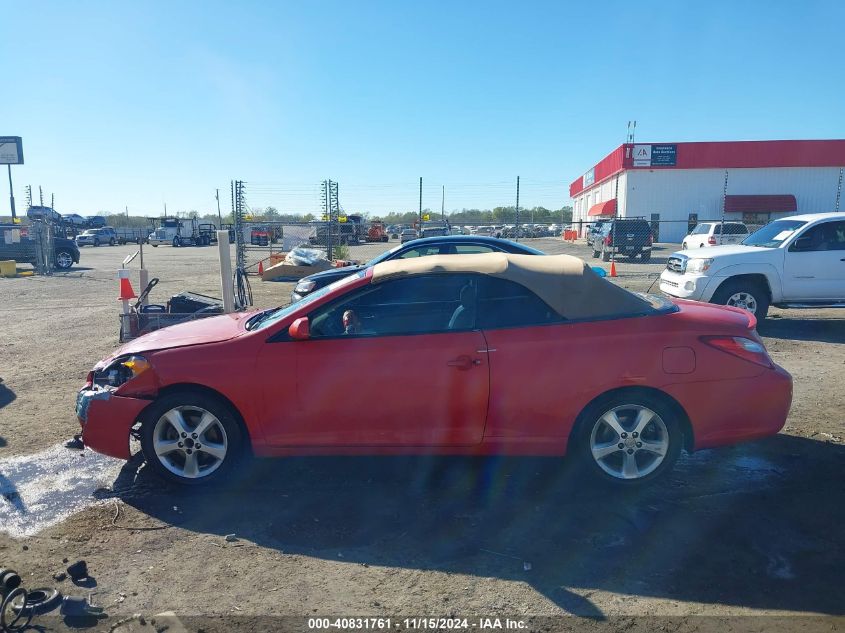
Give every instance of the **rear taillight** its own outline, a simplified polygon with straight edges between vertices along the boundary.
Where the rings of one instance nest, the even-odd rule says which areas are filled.
[[[711,245],[716,245],[717,243],[716,239],[714,236],[710,236],[708,239],[708,244]]]
[[[772,367],[773,364],[765,348],[761,342],[743,337],[719,336],[706,336],[701,338],[702,342],[711,347],[764,367]]]
[[[612,245],[611,236],[609,235],[605,238],[604,243],[605,245],[610,246]]]

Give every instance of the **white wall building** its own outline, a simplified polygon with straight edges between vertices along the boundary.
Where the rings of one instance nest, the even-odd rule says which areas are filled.
[[[792,141],[761,141],[622,144],[569,186],[573,202],[573,222],[582,226],[582,236],[587,224],[603,217],[643,217],[653,223],[659,241],[678,242],[696,222],[721,219],[724,204],[726,220],[739,220],[755,227],[783,215],[834,211],[842,185],[841,175],[845,162],[845,140],[796,140]],[[845,205],[844,196],[839,205],[840,211]]]

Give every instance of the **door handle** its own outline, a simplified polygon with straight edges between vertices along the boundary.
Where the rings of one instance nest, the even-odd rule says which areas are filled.
[[[476,364],[469,356],[463,355],[458,357],[447,362],[447,365],[453,367],[464,370],[470,369],[472,366]]]

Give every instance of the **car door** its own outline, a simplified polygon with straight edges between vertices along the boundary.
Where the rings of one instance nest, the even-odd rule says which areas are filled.
[[[479,281],[477,324],[485,336],[490,367],[490,402],[484,440],[521,443],[535,455],[550,450],[549,438],[565,436],[577,413],[574,407],[567,409],[574,402],[560,391],[567,385],[579,383],[579,376],[589,374],[589,368],[572,373],[568,362],[571,345],[595,347],[596,340],[579,341],[570,339],[570,331],[573,327],[530,290],[512,281],[486,276]]]
[[[786,301],[845,301],[845,221],[839,220],[825,222],[813,225],[795,237],[789,244],[784,260],[784,296]]]
[[[478,444],[483,437],[489,391],[489,375],[483,335],[475,328],[473,277],[465,275],[430,275],[393,279],[366,286],[310,313],[311,339],[282,344],[294,346],[295,358],[296,402],[277,402],[268,438],[274,445],[311,446],[462,446]]]

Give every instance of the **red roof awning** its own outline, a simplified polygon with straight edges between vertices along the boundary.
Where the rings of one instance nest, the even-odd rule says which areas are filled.
[[[617,208],[617,201],[615,198],[604,202],[596,204],[591,207],[588,212],[588,216],[602,216],[615,215]]]
[[[725,195],[725,212],[732,212],[766,213],[771,212],[793,212],[797,211],[797,204],[794,195]]]

